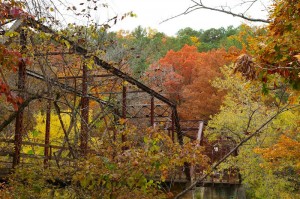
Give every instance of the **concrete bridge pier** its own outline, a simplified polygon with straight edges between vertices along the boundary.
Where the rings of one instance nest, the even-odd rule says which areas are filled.
[[[182,198],[185,199],[246,199],[245,191],[242,185],[227,185],[223,186],[220,185],[216,186],[212,186],[204,187],[206,186],[196,187],[192,190],[186,193]]]

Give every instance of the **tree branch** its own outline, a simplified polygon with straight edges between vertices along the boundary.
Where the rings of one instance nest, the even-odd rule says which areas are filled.
[[[183,15],[186,15],[196,10],[203,9],[219,12],[224,13],[230,15],[234,16],[232,17],[238,17],[247,20],[247,21],[256,22],[270,23],[270,20],[266,19],[254,18],[245,16],[245,12],[247,11],[253,6],[254,2],[250,5],[244,13],[237,13],[233,12],[230,10],[225,10],[224,7],[219,8],[215,8],[204,5],[201,0],[198,2],[194,1],[196,0],[191,0],[194,4],[186,9],[185,11],[177,15],[164,20],[161,22],[160,23],[160,24],[168,21]]]
[[[37,96],[33,96],[27,99],[19,106],[18,111],[15,112],[9,116],[9,118],[4,121],[0,124],[0,132],[13,121],[16,117],[18,112],[22,111],[25,108],[29,105],[31,101],[42,98],[42,96],[40,95],[35,95]]]
[[[286,106],[277,112],[257,129],[257,130],[250,135],[244,139],[238,144],[228,153],[211,167],[209,171],[198,180],[193,183],[183,191],[178,194],[174,199],[178,199],[195,186],[199,183],[203,181],[206,177],[210,175],[215,168],[216,168],[223,162],[240,147],[245,143],[251,139],[251,138],[260,133],[267,124],[268,124],[275,118],[280,114],[286,111],[291,109],[287,108],[288,105]]]
[[[69,135],[65,127],[63,120],[61,116],[61,112],[59,107],[57,103],[57,101],[55,101],[54,104],[55,109],[61,125],[62,129],[64,133],[64,137],[65,137],[64,139],[66,142],[68,146],[70,152],[73,158],[76,159],[76,157],[74,153],[73,148],[70,143],[69,139]],[[69,131],[71,130],[69,127]]]

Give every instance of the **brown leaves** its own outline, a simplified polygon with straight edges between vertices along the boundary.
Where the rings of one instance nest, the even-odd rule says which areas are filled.
[[[252,59],[252,57],[247,54],[243,54],[239,56],[235,62],[234,67],[235,67],[234,72],[234,73],[239,72],[241,72],[243,76],[244,76],[248,79],[254,80],[253,79],[257,78],[256,77],[255,65]]]
[[[300,85],[299,73],[300,69],[299,64],[299,57],[300,53],[299,49],[300,35],[300,2],[292,0],[280,0],[275,2],[272,10],[271,11],[270,20],[271,22],[268,27],[268,32],[266,32],[259,37],[255,38],[251,44],[251,50],[252,50],[257,62],[261,67],[269,73],[278,73],[283,77],[290,82],[291,86],[296,89],[299,89]]]

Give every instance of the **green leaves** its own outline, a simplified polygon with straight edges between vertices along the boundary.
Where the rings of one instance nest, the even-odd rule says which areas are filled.
[[[29,150],[27,153],[27,154],[32,155],[34,155],[35,154],[33,150]]]
[[[64,43],[66,45],[67,49],[70,49],[71,46],[69,42],[68,41],[63,39],[62,41],[61,39],[62,43]]]
[[[32,136],[33,138],[38,137],[38,136],[41,132],[35,129],[31,131]]]
[[[209,136],[211,140],[225,139],[229,137],[234,140],[233,146],[245,139],[252,133],[255,132],[273,115],[286,106],[292,108],[281,113],[266,126],[262,130],[255,138],[250,140],[239,148],[238,156],[229,158],[219,166],[220,171],[237,166],[243,178],[243,183],[248,187],[248,191],[252,198],[293,198],[293,195],[300,190],[299,186],[295,186],[299,181],[291,181],[292,178],[299,179],[299,175],[287,173],[296,164],[293,160],[289,159],[288,156],[297,156],[295,148],[289,147],[292,145],[297,147],[300,139],[298,133],[299,109],[289,104],[297,104],[299,93],[288,88],[286,80],[277,74],[272,74],[260,73],[259,81],[255,80],[249,81],[239,74],[232,74],[232,67],[224,67],[222,71],[224,75],[224,79],[219,78],[212,84],[218,88],[226,89],[227,93],[221,111],[210,120],[207,128],[205,134]],[[287,134],[296,140],[285,139],[283,144],[282,140],[275,145],[282,134]],[[273,190],[270,194],[270,186],[273,186]],[[263,81],[262,85],[260,81]]]
[[[263,83],[262,86],[262,94],[267,95],[269,94],[269,90],[266,83]]]

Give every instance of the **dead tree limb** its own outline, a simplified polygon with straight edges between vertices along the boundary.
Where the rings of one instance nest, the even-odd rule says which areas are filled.
[[[204,5],[202,1],[196,2],[195,0],[191,0],[194,4],[186,9],[185,11],[179,14],[164,20],[161,22],[160,23],[160,24],[181,16],[186,15],[194,11],[202,9],[214,11],[226,14],[231,15],[234,17],[238,17],[244,19],[248,21],[255,22],[270,23],[270,20],[266,19],[256,18],[249,17],[245,15],[245,12],[249,10],[250,8],[249,6],[246,11],[243,13],[236,13],[230,10],[231,9],[226,10],[224,6],[222,6],[219,8],[212,7]],[[256,1],[253,1],[251,4],[251,8],[253,5]]]
[[[61,112],[59,107],[56,101],[55,100],[54,105],[55,109],[57,113],[59,119],[63,132],[64,132],[65,140],[68,145],[69,150],[73,158],[75,159],[76,157],[75,155],[72,147],[69,140],[69,135],[64,125],[64,123],[61,116]]]
[[[288,105],[275,113],[277,114],[275,114],[264,123],[254,132],[244,139],[238,144],[229,152],[222,158],[213,165],[212,166],[205,175],[204,175],[193,183],[183,191],[178,194],[174,199],[178,199],[190,190],[197,184],[201,182],[212,173],[214,169],[215,169],[239,148],[253,137],[257,135],[274,119],[280,114],[286,111],[291,109],[292,108],[287,108]]]
[[[18,111],[15,112],[10,115],[9,118],[4,121],[0,124],[0,132],[13,121],[16,117],[18,112],[22,111],[23,110],[29,105],[31,101],[42,98],[42,96],[38,95],[30,97],[23,102],[19,107]]]

